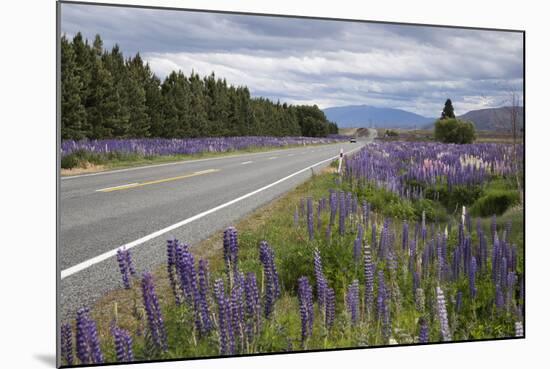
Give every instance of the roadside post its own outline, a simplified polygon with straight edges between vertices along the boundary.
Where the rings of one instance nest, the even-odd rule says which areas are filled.
[[[340,150],[339,158],[338,169],[338,174],[341,174],[341,168],[342,164],[343,156],[344,151],[342,147]]]

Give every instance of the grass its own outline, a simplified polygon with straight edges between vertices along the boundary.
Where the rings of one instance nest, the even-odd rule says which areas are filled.
[[[302,216],[297,227],[292,216],[304,197],[316,199],[327,196],[330,189],[354,190],[361,200],[380,201],[373,216],[379,226],[385,217],[393,218],[392,228],[399,240],[402,214],[394,212],[389,204],[394,200],[401,207],[403,200],[393,198],[382,190],[371,188],[367,190],[354,188],[336,178],[333,164],[325,171],[278,199],[247,216],[235,225],[239,233],[239,262],[241,271],[256,273],[260,284],[261,268],[258,258],[258,243],[266,239],[274,250],[283,293],[276,304],[273,318],[266,322],[260,335],[244,353],[298,351],[296,350],[373,346],[387,343],[382,339],[380,324],[371,318],[367,319],[362,308],[360,324],[352,327],[345,305],[345,293],[347,286],[355,278],[364,284],[362,267],[353,261],[352,246],[357,233],[352,218],[350,227],[343,236],[338,235],[336,224],[330,239],[325,238],[325,227],[328,222],[328,213],[322,213],[323,229],[315,229],[315,238],[309,241],[306,221]],[[478,296],[474,301],[467,297],[468,279],[464,276],[446,287],[447,307],[454,340],[463,340],[513,336],[514,315],[510,313],[502,314],[495,311],[493,302],[494,290],[493,283],[488,274],[481,274],[477,282]],[[215,333],[199,340],[193,328],[193,315],[187,306],[176,307],[165,268],[161,265],[154,273],[157,294],[160,300],[168,332],[170,350],[166,353],[153,352],[143,338],[137,337],[134,342],[135,355],[138,359],[218,356],[218,339]],[[323,269],[327,279],[336,292],[336,315],[334,327],[328,331],[322,323],[323,313],[315,303],[315,320],[312,337],[302,343],[298,302],[296,296],[296,282],[299,276],[307,276],[311,284],[315,283],[313,272],[313,253],[318,247],[323,258]],[[118,325],[134,333],[146,327],[138,280],[130,290],[116,290],[103,297],[93,309],[93,317],[97,320],[104,352],[110,360],[114,360],[114,348],[109,332],[110,323],[115,319]],[[435,341],[439,340],[438,322],[428,313],[430,304],[425,305],[426,312],[415,309],[410,273],[386,274],[389,283],[397,283],[401,295],[392,297],[392,339],[399,343],[412,343],[417,341],[418,318],[429,315],[430,338]],[[222,232],[217,232],[213,236],[191,248],[196,259],[205,258],[209,260],[212,280],[224,276],[224,264],[222,258]],[[516,244],[520,252],[519,261],[523,259],[523,209],[517,206],[507,210],[497,218],[499,233],[509,220],[512,224],[512,234],[508,236],[510,241]],[[435,225],[441,229],[451,222],[455,224],[449,236],[449,254],[454,250],[458,214],[446,213],[446,217]],[[423,286],[426,293],[426,301],[433,301],[436,282],[434,277],[425,279]],[[455,311],[453,297],[458,290],[465,291],[464,306],[460,313]],[[487,187],[493,191],[508,188],[511,184],[501,179],[494,179]],[[418,202],[410,202],[411,209],[410,219],[419,221]],[[481,218],[482,227],[486,230],[490,229],[491,218]],[[438,212],[446,212],[440,203],[432,201],[427,206],[435,206]],[[378,268],[387,269],[386,261],[378,261]],[[478,242],[474,230],[472,234],[472,245]],[[426,272],[432,276],[436,270],[431,269]],[[403,263],[403,255],[399,254],[399,263]],[[365,238],[370,241],[369,228]],[[520,261],[519,272],[523,271]],[[394,297],[400,303],[393,303]]]
[[[404,141],[408,142],[419,141],[434,141],[433,130],[429,129],[392,129],[391,130],[396,132],[399,136],[391,137],[385,137],[385,132],[390,129],[382,128],[377,128],[378,136],[377,140],[388,141]],[[513,143],[513,137],[510,132],[478,130],[480,131],[476,131],[476,138],[475,143],[507,143],[509,144]],[[523,142],[523,137],[520,135],[517,139],[517,143]]]
[[[301,145],[289,145],[281,147],[255,147],[247,149],[222,152],[206,152],[195,154],[162,155],[146,156],[135,153],[125,153],[113,152],[106,154],[100,154],[84,151],[80,151],[67,155],[61,159],[61,176],[67,176],[111,170],[150,165],[176,162],[180,161],[213,158],[271,151],[302,147]],[[319,146],[324,144],[313,144],[307,146]]]

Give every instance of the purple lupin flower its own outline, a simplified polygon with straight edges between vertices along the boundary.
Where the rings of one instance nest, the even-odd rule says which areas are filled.
[[[226,312],[227,310],[226,305],[227,301],[225,295],[224,287],[224,283],[222,279],[217,279],[214,283],[214,294],[218,307],[218,323],[219,339],[220,355],[224,355],[228,354],[228,321]]]
[[[246,318],[247,319],[246,330],[249,345],[253,341],[254,335],[259,333],[260,324],[261,320],[261,309],[258,288],[255,274],[251,272],[247,274],[245,281]]]
[[[429,341],[429,329],[427,320],[423,317],[421,317],[419,321],[419,327],[420,325],[419,332],[419,343],[428,343]]]
[[[354,280],[348,287],[346,298],[346,302],[347,308],[351,318],[351,322],[353,326],[357,325],[359,318],[359,284],[358,280]]]
[[[169,239],[167,242],[167,271],[171,288],[174,295],[175,301],[178,306],[181,304],[181,301],[179,289],[177,282],[177,273],[176,252],[176,248],[179,244],[178,239]]]
[[[116,358],[117,362],[130,362],[134,360],[134,356],[132,346],[132,339],[128,331],[117,327],[112,327],[111,333],[114,339],[115,347]]]
[[[155,289],[152,275],[147,272],[143,274],[141,286],[142,288],[142,295],[144,307],[147,315],[149,332],[154,343],[157,348],[167,352],[167,341],[166,332],[163,319]]]
[[[366,200],[363,200],[362,206],[363,214],[363,222],[366,229],[368,226],[369,216],[370,210],[369,205]]]
[[[264,271],[265,291],[265,317],[269,318],[273,312],[275,300],[279,297],[280,293],[278,274],[275,266],[273,249],[268,245],[266,241],[260,241],[260,262],[262,263]]]
[[[441,336],[443,341],[451,341],[451,334],[449,329],[447,313],[446,303],[444,294],[441,288],[438,285],[436,288],[437,310],[438,317],[440,324],[440,330]]]
[[[200,258],[199,263],[198,273],[199,279],[199,300],[197,304],[200,310],[200,314],[202,323],[201,326],[203,330],[202,332],[203,334],[208,332],[214,327],[210,318],[210,312],[208,300],[209,292],[209,282],[208,265],[208,261]]]
[[[61,325],[61,356],[67,366],[72,366],[74,362],[73,351],[73,342],[72,344],[73,339],[71,325],[67,323]]]
[[[346,205],[346,196],[344,192],[340,192],[339,211],[339,233],[341,235],[345,235],[346,223],[347,210]]]
[[[326,290],[328,286],[326,279],[324,276],[322,268],[322,261],[320,253],[318,249],[315,249],[314,254],[314,272],[316,280],[317,290],[317,294],[318,302],[320,307],[324,306],[326,298]]]
[[[417,255],[416,240],[415,238],[411,238],[409,244],[409,264],[408,266],[410,271],[413,271],[415,268],[416,257]]]
[[[487,269],[487,260],[488,254],[487,245],[487,241],[484,233],[483,234],[483,230],[479,235],[479,246],[480,252],[479,250],[480,256],[480,270],[482,271],[486,271]]]
[[[123,284],[126,289],[130,289],[130,275],[134,275],[135,271],[131,259],[130,250],[123,248],[117,249],[117,260],[122,277]]]
[[[325,324],[327,329],[329,329],[333,326],[335,315],[335,294],[333,289],[329,287],[326,292],[326,297],[325,318]]]
[[[361,254],[362,242],[360,238],[356,238],[354,241],[353,251],[353,255],[355,263],[358,264],[359,264],[361,258]]]
[[[95,321],[90,318],[88,308],[82,308],[77,311],[76,328],[77,356],[81,364],[94,364],[103,363],[104,361],[103,355],[100,347],[96,324]]]
[[[311,197],[307,197],[307,223],[308,227],[309,239],[312,240],[314,239],[314,225],[313,204],[313,200]]]
[[[516,272],[509,271],[511,272],[508,272],[507,284],[506,297],[506,301],[505,303],[508,308],[512,308],[513,302],[513,298],[514,292],[516,288],[517,277],[515,273]]]
[[[201,295],[197,281],[197,276],[193,254],[189,251],[189,245],[185,244],[180,247],[178,245],[176,252],[180,282],[186,301],[189,306],[193,307],[196,330],[201,334],[206,333],[206,330],[202,323],[201,314],[202,308]]]
[[[402,250],[405,251],[408,247],[409,242],[408,239],[408,224],[405,220],[405,222],[403,222],[402,239]]]
[[[371,244],[373,248],[376,248],[377,242],[376,228],[376,224],[373,219],[372,227],[371,225],[372,233],[372,237]]]
[[[412,275],[412,282],[413,291],[412,289],[413,294],[415,293],[418,288],[420,288],[420,278],[419,273],[415,270],[413,270]]]
[[[470,296],[471,298],[475,298],[477,294],[477,291],[475,278],[477,270],[477,264],[476,259],[473,255],[471,259],[471,264],[469,270],[469,284]]]
[[[501,287],[503,291],[507,289],[508,264],[507,259],[504,255],[501,259],[500,268],[500,275],[499,280]]]
[[[361,240],[361,242],[364,238],[364,229],[362,224],[361,223],[357,223],[357,238]]]
[[[500,284],[499,279],[501,274],[500,273],[500,269],[502,253],[500,242],[498,238],[498,235],[495,233],[494,237],[492,253],[492,279],[496,286],[496,284]]]
[[[380,269],[378,272],[378,283],[377,306],[377,319],[381,322],[382,322],[385,309],[386,299],[386,289],[384,279],[384,274],[383,270]]]
[[[299,218],[298,209],[296,206],[295,210],[294,215],[293,221],[294,219],[294,226],[297,227],[298,227],[299,223]]]
[[[364,269],[365,291],[365,306],[366,314],[370,316],[372,314],[374,301],[374,266],[371,255],[370,247],[366,244],[364,255]]]
[[[457,291],[455,299],[455,310],[458,314],[462,308],[462,299],[463,295],[462,291]]]
[[[226,296],[224,304],[225,310],[224,315],[225,313],[225,320],[227,329],[228,345],[228,349],[227,354],[232,355],[235,353],[235,335],[232,317],[232,309],[231,296]]]
[[[239,249],[238,242],[238,236],[237,231],[235,227],[228,227],[224,232],[223,238],[224,256],[228,278],[231,271],[235,275],[238,269],[238,253]]]
[[[300,277],[298,280],[298,295],[300,308],[300,312],[302,332],[302,343],[304,346],[306,339],[312,335],[313,317],[313,304],[312,289],[307,278],[308,277]]]
[[[244,317],[243,292],[244,292],[241,284],[239,283],[234,286],[231,292],[230,301],[230,305],[231,325],[233,334],[229,337],[236,342],[232,344],[232,353],[236,352],[234,347],[240,342],[240,347],[243,348],[244,346]]]
[[[336,193],[334,190],[330,190],[329,200],[330,212],[330,218],[329,225],[333,225],[335,220],[337,211],[338,203],[338,198]]]
[[[497,284],[495,294],[495,304],[498,311],[503,310],[505,305],[503,292],[501,288],[500,284]]]
[[[319,199],[317,209],[317,230],[320,232],[322,229],[322,220],[321,215],[323,208],[324,199]]]

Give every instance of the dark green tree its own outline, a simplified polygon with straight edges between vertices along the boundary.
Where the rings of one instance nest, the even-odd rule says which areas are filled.
[[[82,83],[78,74],[76,57],[71,43],[63,36],[61,39],[61,138],[78,140],[84,138],[88,135],[86,124],[86,112],[82,100]]]
[[[150,119],[147,113],[146,96],[146,86],[144,78],[145,73],[142,61],[138,53],[135,58],[130,59],[126,62],[123,82],[123,88],[125,92],[127,111],[129,121],[128,134],[129,137],[150,137]]]
[[[453,107],[451,99],[448,98],[445,103],[442,113],[441,119],[454,118],[455,118],[454,107]]]
[[[120,124],[120,101],[115,84],[114,80],[109,70],[105,67],[102,55],[102,42],[99,36],[96,36],[92,49],[92,54],[94,58],[91,70],[90,92],[86,111],[88,119],[92,129],[90,138],[108,138],[117,137],[114,133],[123,131],[116,125]]]

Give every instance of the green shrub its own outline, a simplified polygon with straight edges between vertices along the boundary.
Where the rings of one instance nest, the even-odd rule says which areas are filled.
[[[514,190],[492,190],[481,197],[471,206],[470,211],[472,215],[486,217],[494,214],[499,215],[503,214],[507,209],[519,202],[519,193]]]
[[[421,199],[413,202],[413,206],[416,219],[421,219],[423,211],[424,212],[427,220],[433,222],[440,222],[447,221],[448,217],[446,209],[439,203],[435,201],[427,199]]]
[[[61,158],[61,168],[64,169],[71,169],[75,167],[79,166],[79,160],[75,154],[70,154]]]
[[[459,120],[460,119],[448,118],[444,119],[440,119],[436,121],[434,135],[436,140],[446,143],[466,144],[471,143],[476,139],[475,129],[473,123]]]
[[[472,205],[482,195],[483,191],[482,186],[455,186],[450,189],[445,185],[438,185],[438,186],[427,188],[424,194],[427,199],[435,199],[441,203],[446,208],[450,211],[454,211],[458,207]]]
[[[364,199],[371,204],[371,209],[389,217],[394,217],[402,220],[405,219],[415,219],[416,215],[411,201],[400,198],[397,194],[383,189],[376,188],[372,185],[368,185],[358,191],[360,200]]]

